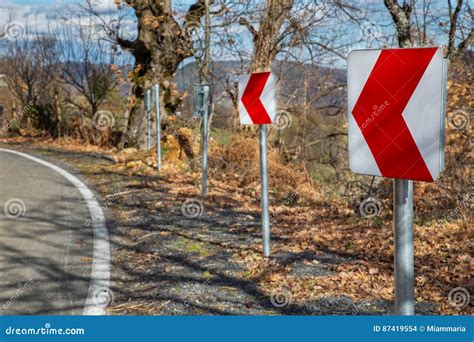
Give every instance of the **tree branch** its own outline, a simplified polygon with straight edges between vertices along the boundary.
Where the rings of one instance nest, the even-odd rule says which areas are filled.
[[[388,9],[396,26],[397,30],[397,34],[398,42],[400,47],[409,47],[412,45],[411,40],[411,36],[410,27],[411,29],[410,19],[412,10],[412,6],[405,1],[401,7],[396,0],[384,0],[385,7]]]
[[[239,20],[239,24],[246,27],[252,35],[253,36],[253,40],[256,41],[258,36],[258,32],[257,31],[253,26],[246,18],[242,17],[240,17]]]

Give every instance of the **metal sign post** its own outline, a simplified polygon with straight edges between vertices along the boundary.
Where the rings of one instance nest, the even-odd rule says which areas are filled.
[[[240,122],[244,125],[248,124],[259,125],[260,157],[261,197],[262,236],[263,248],[263,253],[265,257],[270,257],[270,233],[269,210],[268,177],[268,167],[267,144],[266,125],[275,122],[277,115],[277,103],[275,94],[276,82],[276,77],[270,72],[256,72],[254,73],[240,76],[238,84],[239,90],[239,110]]]
[[[259,127],[260,153],[260,166],[261,188],[261,200],[262,222],[263,253],[265,257],[270,256],[270,235],[269,212],[268,185],[268,173],[267,150],[267,144],[266,127],[263,123]]]
[[[395,310],[397,315],[414,315],[414,251],[413,228],[413,180],[394,179],[394,225],[395,247],[395,258],[394,262],[395,272]]]
[[[151,149],[151,106],[150,104],[151,92],[148,88],[146,91],[145,89],[145,106],[147,117],[147,149]]]
[[[352,172],[368,175],[394,178],[393,203],[395,253],[394,257],[395,279],[395,310],[397,315],[415,315],[414,286],[413,191],[414,181],[434,182],[444,168],[444,138],[445,96],[447,63],[443,58],[443,49],[435,47],[424,48],[365,50],[352,51],[348,58],[348,75],[349,163]]]
[[[156,114],[156,130],[157,138],[156,136],[157,142],[157,167],[158,171],[161,171],[162,166],[161,147],[161,122],[160,113],[159,92],[159,86],[158,84],[154,84],[153,88],[154,92],[154,103]]]
[[[445,155],[443,151],[445,150],[446,136],[445,131],[446,109],[447,85],[448,71],[449,63],[449,59],[444,56],[443,61],[443,68],[442,91],[442,103],[441,122],[442,120],[440,139],[440,150],[442,151],[440,157],[440,169],[444,171],[445,165]]]
[[[394,179],[394,226],[395,248],[395,258],[394,262],[395,272],[395,311],[397,315],[415,315],[414,284],[414,232],[413,228],[414,184],[413,180]],[[443,122],[446,115],[445,111],[446,105],[446,85],[448,66],[448,59],[443,57],[442,68],[441,107],[442,105],[441,118]],[[445,124],[441,125],[440,144],[440,170],[444,169]]]
[[[203,119],[202,145],[202,196],[207,196],[207,163],[208,157],[207,159],[208,145],[208,125],[209,107],[207,99],[209,94],[207,92],[205,96],[205,101],[206,105],[204,106]]]
[[[211,94],[210,85],[206,84],[199,84],[194,86],[194,117],[203,119],[202,124],[202,137],[201,141],[202,155],[202,196],[207,196],[207,168],[208,140],[208,133],[209,125],[208,121],[210,113],[211,103]]]

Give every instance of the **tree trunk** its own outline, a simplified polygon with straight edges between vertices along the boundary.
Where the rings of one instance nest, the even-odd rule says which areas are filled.
[[[58,92],[56,90],[54,97],[56,120],[56,138],[58,138],[62,136],[62,112],[60,100]]]
[[[126,132],[123,136],[125,140],[123,143],[123,147],[132,146],[142,149],[146,149],[146,140],[147,118],[145,108],[144,96],[146,89],[152,89],[152,84],[159,84],[160,90],[160,95],[159,99],[162,125],[166,126],[170,125],[169,116],[173,115],[181,102],[181,100],[176,91],[175,86],[172,81],[175,73],[170,75],[168,69],[166,73],[153,71],[162,68],[158,65],[152,65],[150,62],[139,76],[143,81],[138,81],[132,85],[132,93],[129,102],[129,112]],[[152,122],[156,117],[152,112]],[[150,101],[153,107],[153,97]],[[152,125],[152,130],[155,130],[155,125]],[[177,64],[173,71],[176,72]]]
[[[138,38],[134,41],[130,41],[119,38],[117,40],[121,47],[130,51],[135,56],[135,67],[131,75],[133,86],[132,93],[129,103],[129,113],[126,132],[123,136],[123,140],[119,145],[125,147],[137,147],[141,149],[146,148],[146,116],[144,104],[144,91],[151,88],[153,84],[159,84],[160,90],[160,106],[163,126],[173,125],[169,120],[169,116],[174,114],[182,99],[179,95],[173,80],[179,66],[184,59],[192,56],[193,51],[191,33],[199,23],[204,11],[204,0],[198,0],[188,10],[183,27],[180,26],[173,16],[170,0],[161,2],[141,3],[133,1],[126,1],[135,11],[138,23]]]
[[[293,0],[267,0],[267,3],[264,15],[261,21],[258,31],[244,18],[240,18],[239,24],[246,26],[253,36],[253,40],[254,46],[252,60],[250,68],[250,73],[264,72],[271,71],[271,67],[276,56],[280,50],[278,43],[281,28],[288,16],[293,6]],[[241,126],[244,131],[249,131],[256,130],[256,126]]]
[[[260,72],[269,71],[275,58],[279,51],[278,42],[280,28],[281,28],[293,6],[293,0],[267,0],[267,7],[258,32],[254,31],[254,50],[251,67],[251,72]]]
[[[407,48],[412,46],[411,28],[411,18],[412,6],[409,4],[404,2],[404,3],[401,7],[396,0],[384,0],[384,4],[389,11],[395,24],[397,32],[397,38],[399,47],[403,48]]]

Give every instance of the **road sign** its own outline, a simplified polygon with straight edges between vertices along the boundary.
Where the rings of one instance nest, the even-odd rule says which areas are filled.
[[[195,118],[202,118],[204,113],[207,109],[210,104],[211,95],[210,97],[210,84],[195,84],[193,92],[194,92],[193,107],[193,113]]]
[[[209,125],[208,121],[211,109],[212,98],[211,93],[211,88],[209,84],[196,84],[194,87],[194,101],[193,105],[194,117],[199,118],[203,117],[202,126],[202,137],[201,141],[202,153],[202,196],[207,195],[207,167],[208,139],[208,133]]]
[[[259,125],[260,155],[261,196],[263,253],[267,258],[270,254],[270,233],[269,210],[268,185],[267,141],[265,124],[272,124],[276,118],[277,112],[275,95],[276,77],[270,72],[263,72],[261,73],[254,73],[247,75],[243,75],[239,77],[239,110],[240,120],[242,124],[250,124]]]
[[[146,126],[147,128],[147,140],[146,138],[147,145],[147,149],[151,149],[151,92],[148,88],[145,91],[145,108],[147,116]]]
[[[434,181],[444,167],[444,139],[445,93],[447,70],[447,64],[441,48],[406,48],[401,49],[367,50],[353,51],[348,57],[349,162],[351,170],[357,173],[389,177],[394,178],[394,237],[395,309],[397,315],[411,315],[415,314],[414,301],[414,254],[413,231],[413,180]]]
[[[277,112],[276,107],[275,93],[276,77],[270,72],[263,72],[261,73],[254,73],[247,75],[243,75],[239,77],[239,110],[240,120],[242,124],[270,124],[275,120]]]
[[[425,181],[434,181],[439,175],[443,167],[444,153],[444,113],[443,104],[444,68],[442,48],[416,48],[352,51],[348,57],[349,162],[352,171],[356,173],[402,179]]]
[[[158,84],[153,84],[154,103],[156,115],[156,131],[157,137],[156,135],[157,143],[157,165],[158,171],[161,171],[162,166],[161,147],[161,122],[159,94],[160,89]]]
[[[394,261],[395,295],[395,313],[398,315],[414,315],[415,311],[414,288],[414,242],[413,238],[414,234],[413,229],[413,180],[395,179],[393,183],[393,200]]]

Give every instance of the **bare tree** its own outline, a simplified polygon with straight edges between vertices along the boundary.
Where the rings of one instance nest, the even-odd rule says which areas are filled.
[[[167,124],[167,117],[175,112],[182,100],[177,91],[173,79],[179,66],[185,59],[193,56],[193,32],[202,26],[201,21],[205,11],[204,0],[196,0],[180,19],[174,11],[171,0],[162,0],[140,1],[130,0],[116,1],[119,7],[124,5],[133,10],[137,21],[137,38],[130,40],[121,36],[117,20],[108,21],[95,10],[91,0],[87,0],[87,10],[95,16],[110,38],[114,40],[125,50],[130,52],[135,57],[135,67],[131,74],[132,88],[132,93],[129,103],[128,128],[122,145],[144,147],[146,146],[144,105],[143,101],[145,89],[150,87],[151,83],[158,83],[160,87],[160,103],[165,124]],[[211,6],[214,1],[210,1]]]
[[[85,102],[76,100],[73,96],[69,96],[67,100],[85,112],[91,117],[95,114],[108,95],[117,87],[119,81],[113,69],[115,64],[116,53],[117,47],[111,44],[98,39],[90,27],[77,26],[77,29],[65,29],[62,36],[60,50],[62,59],[61,68],[62,77],[65,84],[81,95]]]
[[[463,0],[457,0],[456,6],[454,10],[452,5],[451,0],[447,0],[449,11],[449,20],[450,22],[447,57],[452,61],[458,58],[462,53],[465,50],[474,43],[474,30],[472,27],[466,37],[461,38],[461,40],[456,47],[456,32],[461,30],[458,30],[459,18],[463,5]],[[468,14],[469,13],[471,25],[472,25],[473,15],[472,10],[468,4],[466,4]]]
[[[422,37],[420,40],[420,45],[424,45],[427,41],[428,32],[427,21],[430,11],[435,11],[429,5],[423,4],[423,26],[412,22],[412,14],[415,13],[415,21],[417,21],[416,11],[417,1],[413,0],[408,1],[404,0],[401,4],[396,0],[384,0],[384,3],[391,16],[396,28],[398,44],[401,47],[412,47],[414,41],[412,32],[418,30],[418,35]],[[469,13],[472,22],[472,11],[469,5],[465,4],[463,0],[457,0],[454,8],[452,4],[452,0],[447,0],[449,23],[447,51],[447,57],[452,61],[459,57],[472,43],[474,39],[473,27],[469,27],[469,31],[465,37],[464,30],[459,27],[459,18],[464,6],[466,7],[465,11]]]
[[[240,24],[245,25],[253,36],[254,50],[252,59],[252,63],[250,68],[252,72],[267,71],[270,69],[275,58],[282,46],[280,45],[286,32],[292,25],[288,26],[284,33],[280,33],[281,28],[288,17],[293,5],[293,0],[268,0],[265,12],[261,21],[258,31],[243,17],[240,18]]]
[[[398,43],[400,47],[412,47],[411,24],[411,17],[413,6],[404,0],[402,5],[398,4],[398,0],[384,0],[384,4],[389,11],[395,24],[397,33],[397,37]]]
[[[54,105],[52,100],[53,96],[52,93],[56,83],[58,82],[57,71],[58,59],[56,39],[49,37],[39,36],[33,37],[29,36],[24,39],[10,43],[5,56],[0,64],[0,72],[6,75],[6,82],[11,92],[19,101],[22,106],[29,109],[28,113],[24,113],[37,128],[48,131],[54,134],[55,128],[55,122],[53,112]]]
[[[243,73],[247,70],[256,70],[253,65],[266,65],[267,70],[280,55],[279,61],[299,61],[302,57],[305,61],[317,59],[318,52],[330,52],[341,57],[345,55],[329,44],[335,39],[326,39],[325,33],[329,30],[318,30],[320,23],[333,19],[335,15],[334,6],[330,6],[323,2],[302,0],[285,2],[279,1],[272,1],[268,3],[268,7],[260,1],[250,1],[246,2],[229,0],[225,2],[225,11],[220,21],[214,25],[214,34],[216,38],[214,52],[218,55],[216,59],[231,59],[232,63],[230,67],[222,66],[217,72],[215,81],[221,83],[227,95],[234,105],[237,107],[236,76]],[[248,34],[252,40],[253,51],[248,49],[247,38]],[[300,57],[295,56],[296,51],[305,50],[305,55],[297,53]],[[243,31],[238,26],[245,27],[247,32]]]
[[[226,60],[215,65],[213,71],[213,81],[220,92],[216,97],[229,99],[219,109],[220,115],[232,118],[233,128],[240,128],[237,112],[238,108],[238,97],[237,76],[252,71],[272,70],[278,77],[278,107],[283,118],[287,115],[291,116],[292,124],[283,130],[270,130],[269,141],[279,149],[285,161],[304,161],[308,167],[313,168],[317,162],[331,165],[336,173],[341,173],[341,156],[345,151],[345,132],[341,132],[342,116],[336,117],[338,113],[344,113],[344,78],[340,79],[340,73],[319,65],[345,57],[345,49],[351,38],[344,39],[344,33],[336,23],[342,22],[343,11],[341,7],[346,11],[346,5],[317,1],[296,0],[289,2],[268,2],[267,6],[260,1],[226,1],[226,11],[218,21],[214,23],[214,46],[215,60]],[[253,44],[248,44],[248,37],[252,40]],[[281,11],[280,5],[288,6]],[[326,29],[331,24],[331,30]]]

